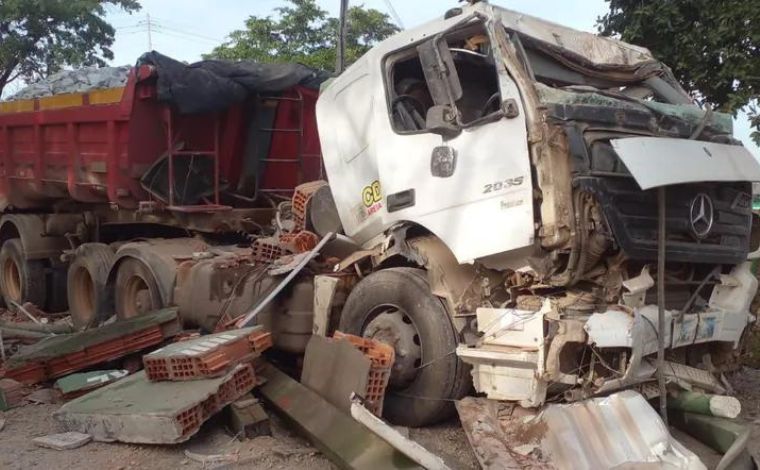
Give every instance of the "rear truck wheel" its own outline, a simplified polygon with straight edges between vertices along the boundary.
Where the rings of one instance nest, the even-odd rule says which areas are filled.
[[[425,272],[419,269],[403,268],[393,268],[376,272],[366,277],[352,290],[343,309],[339,328],[342,332],[375,339],[386,343],[394,347],[396,356],[384,405],[383,415],[394,424],[413,427],[429,425],[447,419],[454,411],[452,400],[459,399],[469,388],[470,379],[465,365],[455,354],[458,337],[443,302],[432,294]]]
[[[66,288],[72,322],[77,329],[85,329],[100,325],[112,311],[111,298],[107,287],[108,277],[114,258],[114,252],[108,245],[97,243],[90,243],[80,246],[76,251],[75,256],[68,268],[67,284]]]
[[[0,249],[0,293],[6,305],[10,308],[14,302],[20,305],[29,302],[42,309],[46,308],[46,281],[44,260],[29,260],[25,258],[21,240],[16,238],[5,241]]]
[[[119,319],[129,319],[162,308],[162,304],[157,281],[152,273],[144,263],[134,258],[127,258],[119,264],[117,270],[114,295],[115,299],[115,313]]]

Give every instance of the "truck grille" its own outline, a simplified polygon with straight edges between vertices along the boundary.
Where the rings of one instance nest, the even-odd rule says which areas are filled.
[[[667,246],[666,257],[668,261],[719,264],[735,264],[744,261],[749,251],[751,224],[751,183],[700,183],[668,186],[666,195],[667,227]],[[657,229],[658,221],[657,190],[642,191],[632,178],[623,176],[583,176],[575,178],[579,187],[594,194],[602,205],[605,216],[616,241],[627,256],[634,259],[653,260],[657,258]],[[692,203],[700,195],[707,195],[712,203],[714,217],[711,229],[700,238],[696,235],[691,222]]]

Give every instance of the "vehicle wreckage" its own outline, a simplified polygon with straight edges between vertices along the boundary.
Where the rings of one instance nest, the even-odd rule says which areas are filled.
[[[443,420],[472,388],[486,397],[535,408],[548,403],[575,402],[633,388],[649,399],[659,395],[655,373],[666,365],[668,381],[676,387],[724,394],[720,373],[734,364],[754,318],[749,308],[758,286],[750,267],[753,181],[760,181],[760,165],[732,134],[731,116],[699,108],[666,67],[644,48],[581,32],[481,2],[447,12],[444,18],[399,33],[377,45],[337,77],[322,84],[319,99],[304,83],[316,77],[307,73],[274,89],[266,79],[245,90],[223,90],[235,75],[218,68],[185,67],[155,53],[142,59],[116,102],[101,101],[118,109],[131,135],[115,133],[107,142],[120,148],[108,165],[132,159],[131,171],[118,175],[103,162],[78,163],[79,147],[87,142],[83,120],[110,119],[94,97],[72,109],[29,107],[20,102],[4,103],[0,116],[0,155],[5,163],[0,289],[7,301],[23,302],[34,287],[27,276],[42,262],[49,271],[66,261],[70,311],[79,326],[93,326],[109,317],[128,318],[166,306],[177,306],[184,323],[211,331],[257,323],[271,330],[275,349],[300,356],[312,334],[329,335],[335,330],[379,340],[395,347],[395,358],[383,415],[396,425],[421,426]],[[27,161],[30,136],[54,131],[33,120],[35,113],[50,113],[48,122],[71,141],[68,171],[42,159],[57,150],[53,139],[36,144],[37,162]],[[213,97],[191,86],[216,73],[224,75]],[[148,136],[148,123],[161,131],[148,145],[134,143]],[[295,151],[293,159],[273,153]]]

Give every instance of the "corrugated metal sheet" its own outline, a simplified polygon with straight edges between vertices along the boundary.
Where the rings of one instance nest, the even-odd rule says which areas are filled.
[[[625,391],[609,396],[567,405],[549,405],[537,419],[542,427],[547,430],[540,445],[553,465],[560,469],[604,469],[625,467],[702,470],[706,468],[697,456],[673,438],[657,413],[639,393],[632,391]]]

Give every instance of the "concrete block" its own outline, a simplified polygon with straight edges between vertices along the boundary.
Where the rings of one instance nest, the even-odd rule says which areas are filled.
[[[97,441],[111,442],[116,441],[149,444],[168,444],[184,442],[197,432],[204,421],[228,405],[251,391],[257,382],[251,364],[241,364],[224,376],[210,379],[179,382],[151,382],[142,371],[80,397],[62,406],[53,416],[68,430],[88,433]]]
[[[315,335],[310,339],[306,349],[301,379],[301,383],[321,396],[330,403],[345,413],[350,414],[351,402],[350,397],[353,392],[363,395],[367,389],[371,360],[347,341],[337,341]]]
[[[243,438],[252,438],[267,435],[271,435],[271,430],[269,418],[259,401],[253,397],[247,397],[232,403],[226,410],[227,422],[234,435]]]
[[[256,350],[255,341],[264,333],[268,338],[272,335],[264,332],[261,326],[227,331],[173,343],[144,356],[143,361],[148,378],[153,381],[168,380],[172,381],[193,380],[223,375],[239,363],[250,360],[259,355],[261,351]]]
[[[75,449],[83,446],[92,440],[92,436],[77,432],[65,432],[67,433],[56,434],[35,438],[31,441],[38,446],[57,450],[66,450]]]

